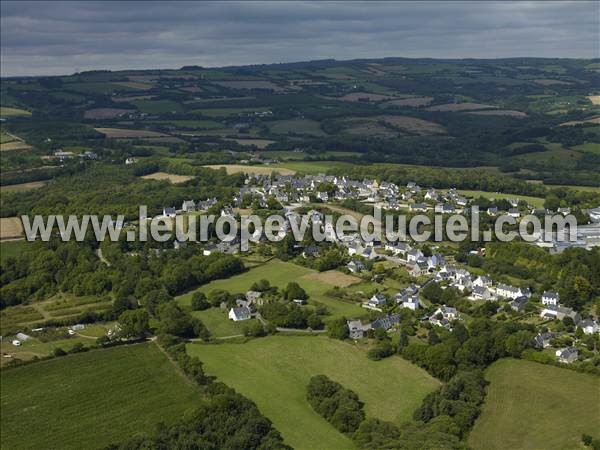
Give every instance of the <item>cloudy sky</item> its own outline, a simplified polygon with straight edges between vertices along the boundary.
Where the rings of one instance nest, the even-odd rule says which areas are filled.
[[[282,1],[250,2],[88,2],[30,2],[1,0],[1,76],[67,74],[82,70],[107,69],[177,68],[184,65],[216,66],[298,61],[328,58],[344,59],[392,56],[452,58],[490,58],[518,56],[599,58],[600,3],[580,1],[568,2],[473,2],[304,2]]]

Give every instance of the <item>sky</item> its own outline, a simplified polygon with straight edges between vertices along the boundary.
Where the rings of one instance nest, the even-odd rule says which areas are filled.
[[[390,1],[304,2],[286,1],[164,2],[16,1],[1,0],[0,5],[0,72],[2,76],[45,75],[69,74],[83,70],[112,69],[178,68],[185,65],[198,65],[207,67],[300,61],[334,58],[339,60],[361,58],[400,57],[462,58],[545,57],[600,58],[600,2],[574,1],[430,2]]]

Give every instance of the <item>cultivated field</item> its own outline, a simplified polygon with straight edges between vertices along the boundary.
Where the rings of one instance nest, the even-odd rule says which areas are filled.
[[[147,343],[73,355],[3,371],[1,379],[1,400],[2,414],[0,420],[2,426],[1,447],[8,449],[58,448],[65,449],[100,448],[136,435],[151,432],[158,422],[174,422],[198,403],[200,395],[196,388],[183,378],[155,344]]]
[[[306,387],[312,375],[324,374],[348,388],[354,390],[365,404],[366,415],[394,422],[399,424],[411,418],[411,414],[419,405],[425,395],[435,389],[440,384],[422,370],[398,357],[391,357],[379,362],[370,361],[363,351],[350,344],[320,336],[273,336],[240,344],[226,343],[217,345],[195,344],[188,345],[189,354],[196,355],[204,362],[206,371],[257,403],[260,410],[270,419],[282,434],[286,443],[297,449],[354,449],[353,442],[340,433],[313,410],[306,400]]]
[[[591,117],[583,120],[571,121],[565,122],[560,124],[560,126],[570,126],[583,124],[587,123],[600,124],[600,116],[598,117]]]
[[[105,108],[97,108],[93,109],[87,110],[84,113],[84,117],[87,119],[111,119],[119,117],[124,114],[135,112],[135,110],[131,109]]]
[[[416,107],[425,106],[433,101],[433,97],[429,97],[425,96],[426,97],[416,97],[404,99],[394,100],[385,103],[385,105],[404,106]]]
[[[444,127],[436,123],[408,116],[402,116],[390,115],[388,116],[383,116],[378,118],[378,120],[382,120],[387,123],[402,130],[421,135],[436,134],[442,134],[446,132]]]
[[[534,83],[544,86],[561,85],[570,85],[574,83],[566,81],[561,80],[551,79],[536,79],[535,78]]]
[[[31,112],[23,109],[10,107],[0,107],[0,117],[5,117],[26,116],[30,116]]]
[[[264,149],[265,148],[269,145],[275,142],[275,141],[263,139],[227,139],[225,140],[230,140],[235,142],[241,145],[254,146],[255,146],[260,149]]]
[[[23,229],[21,219],[17,217],[9,217],[7,218],[0,218],[0,239],[9,239],[18,238],[23,235]]]
[[[0,259],[3,261],[10,257],[18,257],[21,253],[26,251],[31,248],[32,242],[25,240],[12,240],[6,241],[0,241]]]
[[[592,104],[596,105],[600,105],[600,95],[591,95],[587,97],[592,103]]]
[[[350,317],[357,317],[365,315],[365,310],[356,304],[329,297],[325,293],[336,285],[332,277],[325,274],[324,278],[319,278],[319,273],[311,269],[274,259],[264,264],[257,266],[242,274],[226,279],[212,281],[197,290],[206,294],[217,289],[227,290],[232,293],[244,293],[249,290],[253,283],[262,279],[267,279],[274,287],[285,288],[290,281],[296,281],[304,288],[309,295],[309,305],[324,304],[331,313],[330,318],[343,316]],[[190,305],[193,292],[180,296],[177,300],[184,305]]]
[[[319,122],[309,119],[289,119],[269,123],[271,133],[278,134],[289,134],[287,133],[302,134],[316,136],[325,136],[325,134],[320,127]]]
[[[153,131],[143,130],[123,129],[117,128],[95,128],[95,130],[109,138],[121,139],[134,138],[158,138],[168,136],[168,135],[161,133]]]
[[[340,287],[346,287],[351,285],[362,281],[360,278],[350,275],[341,272],[337,270],[328,270],[330,271],[318,272],[312,273],[304,276],[301,278],[308,280],[313,280]]]
[[[251,89],[268,90],[279,91],[283,90],[281,87],[270,81],[266,80],[247,80],[245,81],[214,81],[213,83],[221,86],[230,88],[235,89],[246,89],[253,90]]]
[[[368,101],[375,102],[389,100],[393,100],[395,97],[387,95],[363,92],[356,92],[348,94],[341,97],[337,98],[338,100],[355,102],[358,101]]]
[[[454,103],[438,105],[435,105],[427,108],[428,111],[449,112],[455,112],[486,109],[495,108],[497,106],[475,103],[468,102],[464,103]]]
[[[185,175],[181,175],[171,174],[164,172],[157,172],[143,176],[140,178],[147,180],[157,180],[162,181],[166,180],[174,184],[182,183],[190,180],[194,178],[193,176]]]
[[[527,114],[523,112],[514,110],[509,110],[495,109],[497,110],[493,110],[471,111],[466,113],[471,114],[479,115],[494,116],[508,116],[513,117],[522,118],[527,116]]]
[[[20,138],[12,134],[6,132],[2,129],[0,129],[0,151],[26,150],[31,148],[31,146],[27,144]]]
[[[600,425],[600,410],[598,399],[600,388],[600,378],[589,374],[584,374],[565,369],[522,360],[502,360],[492,365],[486,372],[486,378],[490,381],[482,413],[469,436],[468,444],[476,450],[528,450],[532,449],[563,450],[583,448],[579,442],[583,433],[597,436]]]
[[[263,174],[267,175],[273,172],[277,172],[283,175],[292,175],[296,172],[293,170],[272,166],[252,166],[232,164],[226,164],[222,165],[208,165],[202,166],[214,169],[219,169],[224,168],[228,174],[242,173],[253,174]]]

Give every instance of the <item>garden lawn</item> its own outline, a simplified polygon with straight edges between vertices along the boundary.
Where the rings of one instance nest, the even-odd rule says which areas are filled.
[[[486,377],[490,382],[481,414],[468,438],[469,445],[476,450],[528,450],[532,449],[559,450],[583,448],[580,444],[582,434],[589,434],[596,438],[600,437],[598,433],[600,429],[600,377],[553,366],[522,360],[507,359],[496,362],[486,371]]]
[[[306,387],[311,377],[318,374],[324,374],[348,388],[355,391],[364,403],[367,417],[375,417],[400,424],[410,419],[413,412],[421,403],[424,396],[438,387],[439,383],[423,370],[396,356],[377,362],[369,360],[363,351],[352,344],[320,336],[280,336],[252,340],[243,344],[228,343],[216,344],[188,344],[188,352],[203,361],[207,372],[254,401],[282,434],[286,443],[297,449],[347,449],[354,448],[352,441],[337,430],[313,410],[306,400]]]
[[[145,343],[67,356],[12,369],[3,369],[1,379],[1,448],[14,449],[54,448],[61,449],[101,448],[140,434],[151,432],[159,422],[175,422],[187,411],[199,404],[200,396],[198,389],[185,379],[154,343]]]
[[[240,335],[244,333],[244,328],[252,325],[256,323],[256,319],[251,319],[243,321],[234,322],[228,318],[228,309],[213,308],[202,311],[196,311],[192,312],[192,316],[199,318],[211,333],[211,337],[220,338],[224,337]]]

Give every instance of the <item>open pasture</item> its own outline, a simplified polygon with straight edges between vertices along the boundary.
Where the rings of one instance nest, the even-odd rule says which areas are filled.
[[[565,450],[582,448],[580,444],[581,434],[596,434],[600,424],[600,409],[597,402],[600,389],[600,378],[593,375],[528,361],[507,359],[498,361],[486,370],[486,377],[490,382],[482,412],[468,438],[469,445],[476,450],[528,450],[533,449],[556,450]]]
[[[273,336],[254,340],[241,344],[229,343],[215,344],[188,344],[188,352],[202,359],[206,371],[254,401],[282,434],[285,442],[297,449],[353,449],[353,443],[313,410],[306,400],[306,387],[312,375],[324,374],[357,393],[361,401],[365,402],[366,417],[375,417],[400,424],[409,419],[424,397],[438,386],[438,382],[421,369],[398,357],[391,357],[378,362],[370,361],[363,351],[351,344],[319,336]]]

